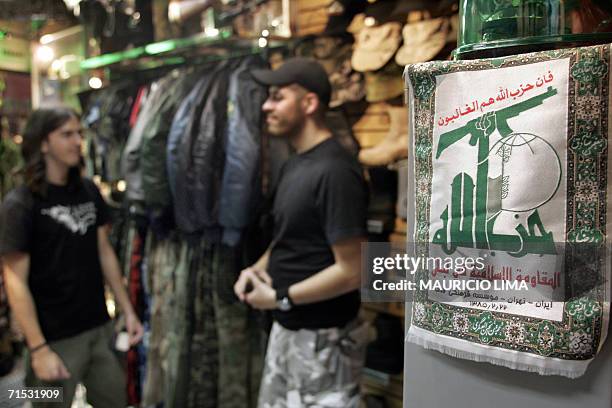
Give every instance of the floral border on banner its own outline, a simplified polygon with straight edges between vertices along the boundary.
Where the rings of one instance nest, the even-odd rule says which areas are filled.
[[[567,149],[566,238],[567,243],[589,243],[603,248],[606,242],[607,198],[609,67],[610,45],[576,49],[558,50],[493,59],[455,62],[446,61],[417,64],[408,67],[406,74],[412,85],[414,96],[414,157],[416,218],[414,231],[418,254],[428,254],[430,207],[433,174],[432,159],[436,76],[455,72],[483,70],[517,66],[569,57],[568,132]],[[563,318],[560,322],[499,312],[486,311],[440,303],[428,299],[426,290],[417,291],[413,308],[413,325],[434,333],[489,346],[567,360],[587,360],[594,357],[600,346],[604,316],[605,288],[600,284],[578,297],[573,298],[564,303]],[[605,278],[604,257],[598,257],[594,265],[600,278]],[[429,271],[419,270],[414,279],[429,279]],[[568,285],[579,285],[578,279],[569,279]]]

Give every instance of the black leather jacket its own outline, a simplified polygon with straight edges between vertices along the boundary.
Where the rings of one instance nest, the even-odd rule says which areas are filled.
[[[167,75],[172,75],[172,86],[164,96],[155,115],[151,117],[149,124],[143,133],[140,164],[142,172],[142,185],[145,205],[154,218],[163,216],[166,211],[171,208],[172,200],[168,181],[167,168],[164,164],[166,160],[168,137],[173,119],[180,104],[197,81],[196,73],[185,71],[175,71]]]
[[[229,75],[227,63],[222,63],[215,68],[204,95],[205,102],[200,112],[194,111],[193,120],[198,120],[194,124],[192,131],[184,135],[179,146],[179,153],[177,159],[176,193],[174,207],[175,220],[178,228],[182,231],[188,233],[203,232],[208,239],[216,240],[220,234],[218,223],[218,201],[220,186],[224,165],[224,139],[227,111],[227,90]]]
[[[251,222],[259,202],[261,189],[260,182],[261,120],[261,107],[267,95],[267,88],[255,82],[250,73],[251,69],[263,67],[265,63],[258,57],[254,57],[245,60],[232,74],[229,81],[228,98],[229,97],[226,139],[225,164],[221,187],[219,209],[219,222],[223,229],[222,242],[233,247],[239,243],[242,231]]]

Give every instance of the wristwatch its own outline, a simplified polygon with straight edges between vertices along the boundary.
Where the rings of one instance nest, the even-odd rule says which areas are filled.
[[[276,290],[276,302],[277,308],[281,311],[285,312],[291,310],[294,304],[293,303],[289,296],[289,287],[281,288]]]

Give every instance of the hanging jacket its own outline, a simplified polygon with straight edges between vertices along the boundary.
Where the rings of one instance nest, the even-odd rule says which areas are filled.
[[[218,201],[224,162],[224,140],[227,111],[227,90],[230,64],[225,61],[218,65],[211,80],[205,103],[199,118],[199,125],[183,139],[179,147],[178,166],[176,185],[175,220],[180,230],[188,233],[203,232],[207,240],[214,241],[219,240],[218,209]]]
[[[144,202],[144,195],[142,175],[142,169],[140,164],[141,156],[141,151],[144,134],[151,124],[152,119],[167,96],[174,80],[171,73],[154,82],[151,86],[148,95],[141,108],[136,122],[129,135],[122,157],[122,172],[127,185],[126,196],[128,200]]]
[[[120,169],[121,155],[130,131],[130,127],[128,118],[138,87],[132,83],[117,84],[94,92],[89,96],[82,119],[83,126],[87,134],[88,152],[93,168],[89,168],[90,174],[94,173],[100,175],[104,181],[114,182],[121,178]]]
[[[197,80],[196,75],[193,71],[181,71],[174,75],[175,79],[156,112],[143,133],[142,140],[140,164],[142,175],[142,187],[145,205],[152,218],[153,223],[160,220],[168,215],[172,203],[165,163],[167,159],[166,155],[168,135],[173,119],[178,107]],[[172,227],[171,220],[166,227]]]
[[[133,84],[126,84],[113,88],[109,89],[109,95],[104,101],[101,107],[101,118],[97,126],[96,141],[97,155],[103,159],[104,167],[103,180],[111,182],[121,179],[120,172],[121,153],[123,150],[130,131],[129,122],[129,114],[136,95],[138,91],[137,87]]]
[[[198,121],[195,120],[196,112],[201,112],[206,99],[205,94],[209,88],[210,81],[212,76],[213,70],[208,70],[198,81],[179,107],[173,119],[168,136],[167,146],[166,165],[168,177],[168,182],[173,202],[176,202],[176,184],[178,168],[178,162],[179,146],[184,137],[191,132]]]
[[[140,111],[145,100],[149,88],[145,85],[143,85],[138,88],[138,91],[134,103],[130,112],[129,119],[129,124],[130,128],[134,127]]]
[[[250,73],[252,69],[264,67],[265,63],[258,57],[245,59],[238,69],[233,72],[229,80],[228,99],[228,112],[225,157],[225,167],[222,180],[219,208],[219,223],[223,228],[222,243],[232,246],[237,245],[240,240],[242,229],[248,225],[256,209],[260,191],[260,175],[259,171],[261,143],[261,108],[267,96],[267,88],[254,81]]]

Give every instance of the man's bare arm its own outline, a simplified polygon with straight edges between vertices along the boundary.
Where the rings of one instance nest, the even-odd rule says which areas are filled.
[[[16,252],[8,254],[3,257],[5,284],[10,305],[19,325],[25,336],[26,341],[29,348],[35,347],[46,342],[41,330],[33,298],[28,285],[28,279],[30,263],[30,256],[26,253]]]
[[[312,276],[289,287],[289,295],[294,304],[305,304],[323,301],[333,298],[352,291],[359,288],[361,283],[361,243],[365,241],[365,237],[356,237],[340,241],[332,246],[332,250],[335,258],[335,263]]]
[[[271,251],[271,247],[268,247],[268,249],[262,255],[258,260],[258,261],[251,266],[252,268],[263,271],[267,271],[268,268],[270,255]]]
[[[50,349],[42,332],[31,292],[29,288],[28,281],[30,262],[30,256],[26,253],[17,252],[8,254],[3,257],[5,283],[10,306],[25,337],[29,349],[36,348],[31,353],[31,360],[32,368],[36,376],[42,380],[52,381],[71,377],[69,373],[59,356]]]

